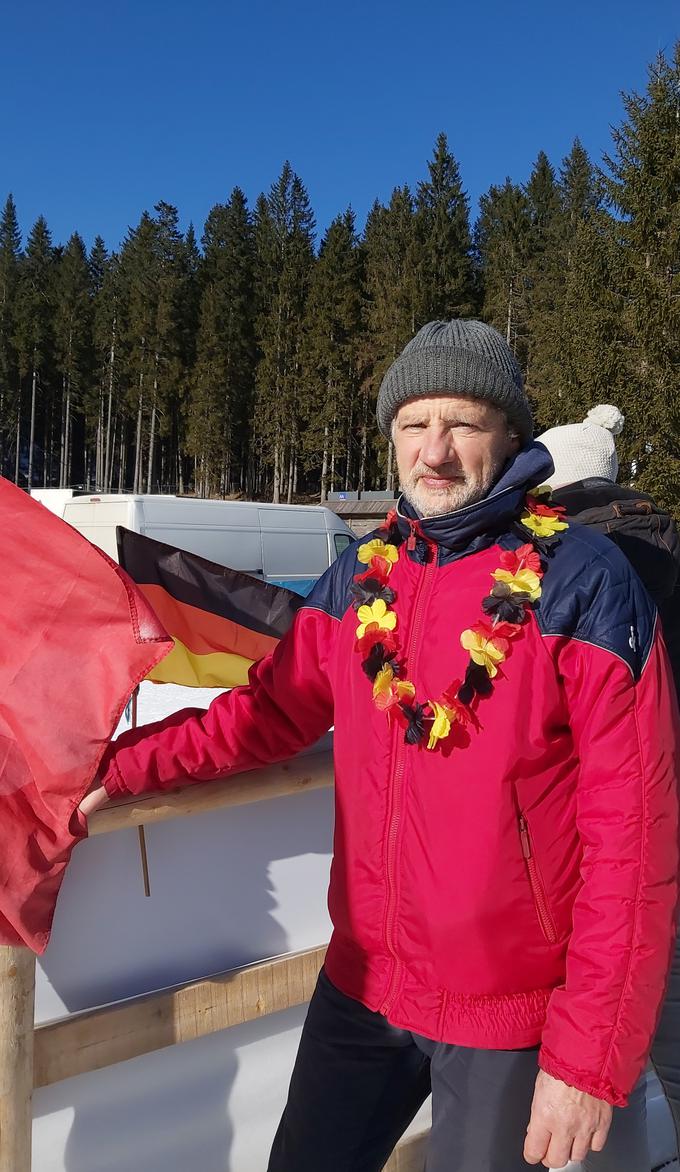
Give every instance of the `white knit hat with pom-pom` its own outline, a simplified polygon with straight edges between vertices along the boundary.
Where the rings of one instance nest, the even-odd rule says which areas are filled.
[[[624,423],[624,416],[614,405],[604,404],[592,408],[582,423],[562,426],[549,429],[538,438],[538,442],[545,446],[552,457],[555,469],[553,473],[545,482],[555,489],[593,477],[616,481],[618,466],[614,437],[621,433]]]

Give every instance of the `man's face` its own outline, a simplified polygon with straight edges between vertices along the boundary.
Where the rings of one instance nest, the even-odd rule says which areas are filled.
[[[424,397],[410,399],[401,406],[396,414],[392,433],[401,487],[406,498],[422,517],[429,517],[444,514],[474,503],[484,498],[497,480],[505,463],[519,448],[520,439],[510,434],[506,417],[500,410],[480,399],[454,396]]]

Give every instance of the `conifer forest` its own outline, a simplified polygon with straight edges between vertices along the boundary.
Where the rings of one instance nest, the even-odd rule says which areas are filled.
[[[89,251],[79,233],[55,244],[45,217],[25,227],[9,194],[0,219],[0,472],[21,486],[75,487],[93,491],[173,492],[290,501],[324,500],[331,490],[397,488],[393,455],[374,422],[375,400],[383,373],[408,340],[428,320],[479,315],[506,336],[524,371],[538,429],[581,420],[593,404],[614,402],[627,416],[618,444],[622,481],[650,493],[680,518],[680,42],[672,55],[659,56],[649,68],[645,92],[624,95],[623,113],[604,158],[590,159],[577,137],[564,160],[551,160],[541,150],[528,177],[497,177],[473,215],[452,144],[440,133],[416,187],[397,187],[385,205],[375,201],[360,232],[351,208],[341,210],[319,239],[305,183],[289,163],[251,207],[239,187],[211,209],[204,226],[181,231],[179,209],[163,201],[144,213],[115,252],[98,236]]]

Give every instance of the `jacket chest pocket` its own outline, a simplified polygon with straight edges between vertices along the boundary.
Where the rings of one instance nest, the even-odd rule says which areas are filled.
[[[530,886],[539,924],[546,941],[551,944],[556,943],[558,936],[554,920],[548,904],[544,884],[537,862],[533,853],[529,827],[524,814],[519,814],[519,833]]]

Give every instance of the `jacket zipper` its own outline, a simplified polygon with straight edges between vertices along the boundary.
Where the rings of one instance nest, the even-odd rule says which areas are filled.
[[[400,726],[396,726],[394,735],[396,744],[394,777],[391,792],[392,798],[389,821],[386,866],[387,898],[385,921],[385,944],[394,964],[389,987],[380,1011],[386,1017],[395,998],[401,977],[401,964],[396,953],[394,936],[397,916],[396,897],[396,873],[397,843],[402,804],[403,781],[405,761],[405,747]],[[425,564],[419,583],[414,608],[414,617],[407,652],[407,664],[412,665],[414,649],[417,645],[422,621],[423,605],[422,601],[424,585],[437,563],[436,546],[428,542],[428,560]],[[412,531],[409,540],[416,536]]]
[[[528,824],[524,815],[519,814],[519,829],[523,855],[526,862],[529,880],[533,898],[542,932],[548,942],[554,944],[557,940],[557,933],[554,921],[548,905],[542,879],[533,855]]]

